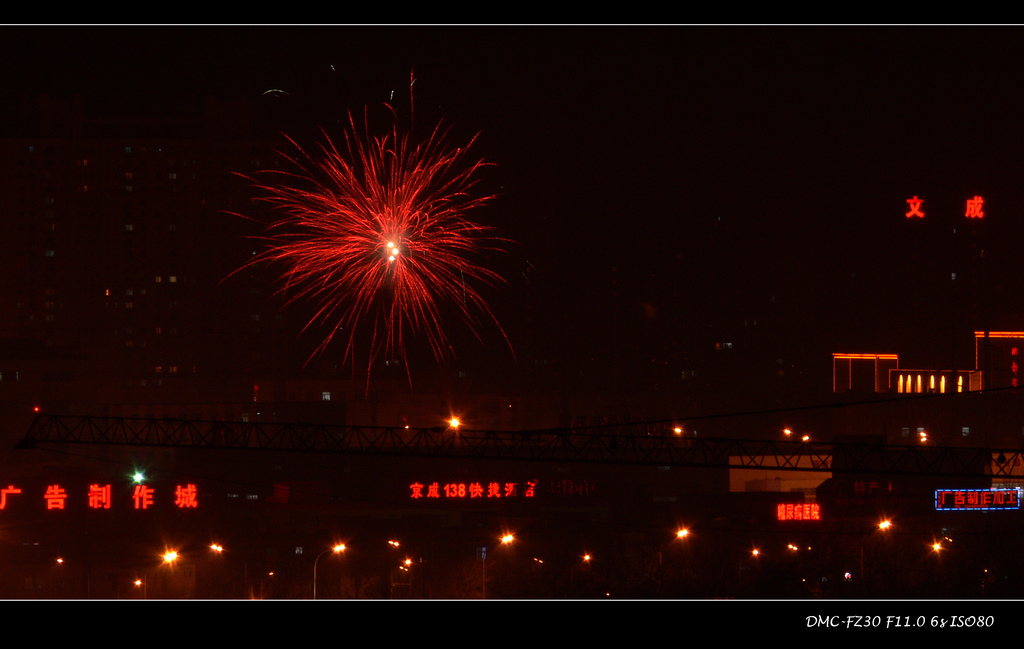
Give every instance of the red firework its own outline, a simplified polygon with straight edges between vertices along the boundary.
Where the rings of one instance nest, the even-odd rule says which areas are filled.
[[[493,196],[471,196],[483,161],[465,162],[468,146],[450,149],[439,125],[424,142],[414,143],[399,131],[396,118],[387,134],[373,138],[365,121],[362,135],[350,114],[341,149],[326,135],[315,156],[308,154],[292,140],[299,155],[285,157],[297,171],[267,172],[272,181],[255,183],[266,194],[261,198],[275,207],[282,218],[268,230],[269,248],[260,258],[283,265],[284,290],[292,299],[312,299],[317,309],[306,328],[316,323],[328,324],[331,330],[313,355],[323,352],[337,334],[347,338],[345,359],[355,358],[356,334],[366,328],[371,330],[367,373],[381,353],[406,359],[405,346],[408,336],[422,333],[439,361],[452,352],[442,327],[441,304],[450,303],[475,332],[474,314],[483,313],[497,324],[492,312],[474,286],[500,282],[499,276],[474,261],[478,253],[499,243],[488,228],[467,219],[465,214],[491,200]]]

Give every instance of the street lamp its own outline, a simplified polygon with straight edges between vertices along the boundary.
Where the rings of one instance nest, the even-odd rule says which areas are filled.
[[[343,544],[338,544],[319,554],[316,558],[314,562],[313,589],[313,599],[316,599],[317,564],[320,557],[330,553],[339,554],[346,550],[346,546]]]

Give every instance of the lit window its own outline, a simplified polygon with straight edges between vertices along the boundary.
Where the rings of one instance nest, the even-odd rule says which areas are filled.
[[[970,428],[965,426],[966,427],[962,427],[962,436],[967,437],[969,436],[970,432]]]
[[[325,401],[330,401],[331,399],[331,393],[328,391],[323,391],[322,394],[322,400]]]
[[[176,276],[169,276],[169,282],[174,283],[177,281]]]

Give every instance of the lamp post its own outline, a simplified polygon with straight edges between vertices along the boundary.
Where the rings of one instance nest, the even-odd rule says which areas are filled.
[[[317,564],[320,558],[325,555],[330,553],[339,554],[347,549],[344,544],[338,544],[319,554],[316,558],[314,562],[313,589],[313,599],[316,599]]]
[[[486,599],[486,547],[482,547],[480,551],[482,563],[482,599]],[[501,545],[510,545],[516,540],[513,534],[507,532],[501,536],[499,540]]]

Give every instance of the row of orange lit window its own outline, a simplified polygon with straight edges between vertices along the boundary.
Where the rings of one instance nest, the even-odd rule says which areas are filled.
[[[428,485],[414,483],[410,485],[412,499],[429,498],[510,498],[520,496],[530,498],[534,497],[536,482],[525,482],[520,490],[520,483],[511,482],[501,483],[497,482],[483,483],[447,483],[443,485],[437,482],[433,482]]]
[[[777,506],[777,518],[779,521],[800,520],[821,520],[820,505],[812,503],[802,504],[786,504],[784,503]]]
[[[88,507],[95,509],[110,509],[112,501],[111,485],[91,484],[87,496]],[[176,485],[174,505],[180,508],[198,508],[197,489],[194,484]],[[57,484],[48,486],[43,496],[48,510],[53,509],[64,510],[68,495],[64,488]],[[155,488],[140,484],[135,486],[132,497],[135,509],[148,509],[154,505]],[[22,494],[22,490],[10,484],[8,487],[0,489],[0,510],[6,509],[8,497]]]
[[[900,374],[898,378],[898,393],[919,393],[924,392],[921,374],[916,375],[916,387],[915,385],[914,376],[909,374],[906,375]],[[941,375],[939,385],[939,392],[943,394],[946,392],[946,377]],[[930,375],[928,392],[935,392],[936,388],[935,375]],[[957,392],[963,392],[963,375],[957,376]]]
[[[976,195],[971,199],[967,199],[966,204],[966,210],[964,216],[968,218],[977,218],[979,219],[984,217],[983,206],[984,201],[982,197]],[[915,194],[912,199],[906,199],[910,209],[905,216],[909,218],[917,217],[922,219],[925,215],[922,209],[923,199],[918,198]]]

